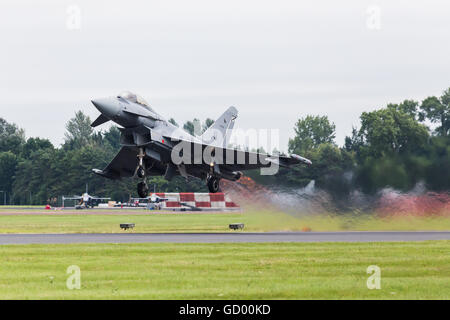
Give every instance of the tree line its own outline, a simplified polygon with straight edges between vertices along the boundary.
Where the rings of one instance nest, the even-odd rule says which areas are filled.
[[[325,190],[338,197],[347,194],[353,190],[360,190],[366,193],[374,193],[383,188],[390,187],[404,191],[410,190],[419,182],[423,182],[427,189],[437,191],[450,190],[450,87],[439,97],[429,97],[420,102],[412,100],[405,100],[398,104],[389,103],[386,107],[370,112],[363,112],[360,116],[360,125],[352,130],[351,135],[345,138],[345,144],[340,147],[335,144],[335,125],[325,116],[307,116],[298,120],[295,125],[295,137],[289,140],[289,152],[301,154],[313,161],[311,168],[300,167],[294,171],[282,170],[275,179],[275,183],[296,186],[304,186],[313,180],[318,187]],[[430,128],[429,124],[435,128]]]
[[[310,167],[298,166],[292,170],[282,169],[276,176],[261,176],[255,172],[247,173],[259,183],[294,188],[304,187],[314,179],[316,186],[327,191],[338,199],[356,189],[366,193],[375,193],[382,188],[390,187],[406,191],[411,189],[419,182],[423,182],[430,191],[450,190],[450,87],[438,97],[432,96],[422,101],[406,100],[398,104],[391,103],[384,107],[371,112],[363,112],[360,116],[360,123],[345,139],[344,146],[338,146],[335,140],[336,126],[326,116],[308,115],[298,119],[294,126],[295,136],[289,140],[288,151],[310,158],[314,164]],[[90,194],[109,196],[116,200],[125,201],[131,196],[137,196],[133,178],[120,181],[111,181],[91,173],[91,168],[104,168],[120,149],[120,132],[115,125],[104,131],[95,131],[90,127],[91,119],[79,110],[73,118],[68,121],[63,145],[56,147],[47,139],[32,137],[26,139],[24,130],[0,117],[0,192],[0,204],[4,203],[2,195],[7,194],[7,203],[14,204],[57,204],[57,197],[63,195],[80,195],[88,182]],[[181,192],[185,191],[208,192],[202,180],[177,177],[170,182],[161,177],[150,177],[149,187],[161,192]],[[190,133],[199,135],[214,122],[208,118],[202,123],[198,118],[183,124],[182,128]],[[170,119],[171,124],[178,125],[174,119]]]

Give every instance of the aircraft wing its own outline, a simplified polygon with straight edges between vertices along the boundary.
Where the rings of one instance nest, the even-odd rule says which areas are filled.
[[[83,198],[80,196],[68,197],[64,197],[63,195],[64,200],[80,200]]]
[[[285,156],[271,155],[264,153],[260,153],[227,148],[198,143],[194,141],[178,140],[173,140],[172,142],[182,148],[184,148],[183,153],[188,150],[191,160],[190,164],[201,164],[210,166],[212,165],[216,167],[216,164],[221,168],[231,171],[242,171],[256,169],[276,165],[284,167],[290,167],[297,164],[302,164],[311,165],[311,161],[295,154]],[[199,152],[195,153],[196,150],[202,150],[202,160],[197,156]],[[171,137],[165,137],[169,139]]]
[[[150,156],[159,161],[170,161],[173,152],[179,149],[187,156],[182,156],[183,160],[188,160],[181,162],[191,167],[195,167],[201,171],[212,170],[217,174],[227,177],[227,173],[238,171],[242,171],[274,166],[290,167],[297,164],[312,164],[309,160],[294,154],[286,156],[279,156],[214,146],[195,141],[179,140],[172,137],[164,136],[166,140],[165,144],[154,142],[148,145],[147,156]],[[103,170],[93,169],[93,172],[104,177],[112,179],[117,179],[134,176],[136,168],[138,164],[138,148],[127,146],[123,146],[119,152],[115,157]],[[168,181],[173,174],[167,169],[165,176]],[[184,169],[179,166],[180,175],[186,176]]]
[[[131,177],[134,175],[138,162],[137,156],[138,152],[136,148],[124,146],[120,150],[111,162],[102,170],[97,169],[93,169],[93,172],[104,177],[112,179],[119,179],[125,177]]]
[[[307,159],[294,154],[286,156],[276,155],[271,155],[260,153],[240,151],[239,152],[245,153],[245,158],[251,159],[254,158],[261,159],[256,163],[250,161],[243,163],[229,164],[225,163],[224,166],[234,171],[242,171],[261,168],[264,167],[268,167],[273,165],[277,165],[281,167],[290,167],[298,164],[302,164],[311,165],[311,161]]]

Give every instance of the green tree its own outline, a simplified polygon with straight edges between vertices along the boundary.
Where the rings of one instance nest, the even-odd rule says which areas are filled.
[[[32,153],[38,150],[45,149],[49,148],[52,149],[54,148],[53,144],[47,139],[36,138],[30,137],[32,138],[27,139],[26,143],[23,145],[22,152],[22,157],[27,158],[29,158],[31,154]]]
[[[391,108],[395,109],[400,112],[402,112],[410,116],[415,119],[418,114],[418,109],[419,103],[416,101],[407,99],[405,100],[399,104],[388,104],[387,107],[388,109]]]
[[[16,169],[17,163],[17,156],[10,151],[6,152],[0,152],[0,190],[10,192],[12,191],[13,177]]]
[[[329,143],[334,144],[335,134],[335,124],[330,122],[327,116],[313,116],[309,115],[304,118],[299,119],[296,123],[294,128],[295,132],[295,136],[293,139],[289,139],[289,152],[301,154],[306,154],[310,150],[324,143]]]
[[[114,152],[118,151],[120,148],[120,139],[121,133],[119,129],[115,126],[114,125],[110,127],[108,131],[104,132],[103,137],[104,142],[111,147]]]
[[[90,118],[81,111],[75,112],[75,117],[69,120],[66,126],[65,140],[66,144],[73,148],[79,148],[86,145],[92,141],[93,129],[91,126],[91,122]]]
[[[426,98],[422,103],[420,107],[421,112],[418,114],[421,120],[427,119],[434,123],[438,123],[439,125],[436,129],[437,134],[445,137],[449,135],[450,133],[450,88],[446,89],[440,98],[434,97],[434,96]]]
[[[417,122],[411,114],[403,112],[399,108],[390,105],[386,108],[370,112],[363,112],[360,117],[361,121],[361,127],[359,131],[359,135],[361,140],[364,144],[365,151],[368,153],[362,156],[370,156],[379,157],[391,153],[403,153],[412,151],[423,150],[429,136],[427,128],[423,125]]]
[[[194,131],[193,130],[194,134],[194,135],[199,136],[201,135],[202,131],[201,121],[199,119],[195,118],[194,118],[193,122],[191,123],[193,123]]]
[[[179,127],[178,123],[176,122],[174,118],[171,118],[167,121],[177,127]]]
[[[183,128],[185,131],[192,135],[194,135],[194,123],[192,121],[188,121],[184,123]]]
[[[364,192],[368,193],[372,193],[382,188],[391,187],[402,190],[407,190],[414,186],[409,183],[409,179],[406,167],[402,157],[391,155],[376,159],[370,156],[364,159],[364,163],[358,166],[356,181],[357,185],[361,187]]]
[[[57,150],[48,148],[46,149],[40,149],[31,153],[29,159],[21,158],[17,165],[12,191],[14,202],[17,204],[30,204],[30,192],[32,195],[32,204],[44,204],[50,197],[50,190],[64,180],[64,175],[56,177],[55,172],[52,168],[55,161]]]
[[[346,136],[344,146],[345,150],[358,152],[363,145],[364,145],[364,141],[357,128],[353,127],[352,130],[352,135],[350,136]]]
[[[203,124],[201,122],[198,118],[194,118],[193,121],[188,121],[184,123],[183,128],[186,131],[192,135],[200,136],[203,133],[215,122],[211,119],[207,118]]]
[[[25,141],[25,135],[23,130],[18,128],[16,124],[11,124],[2,118],[0,118],[0,152],[5,151],[19,152],[22,146]]]
[[[188,121],[183,125],[183,129],[192,135],[197,136],[201,135],[202,131],[202,128],[200,120],[198,118],[194,118],[193,121]]]
[[[428,188],[432,190],[450,190],[450,136],[445,137],[435,136],[430,139],[429,149],[428,149],[426,154],[422,158],[425,165],[423,165],[425,173],[425,181]]]
[[[214,120],[213,120],[209,118],[207,118],[203,124],[202,131],[203,132],[205,132],[213,123],[214,125]]]

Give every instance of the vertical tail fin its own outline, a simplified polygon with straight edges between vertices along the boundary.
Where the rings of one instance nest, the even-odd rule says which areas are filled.
[[[202,134],[201,138],[204,143],[215,146],[220,147],[226,147],[231,134],[231,132],[234,126],[234,122],[237,117],[238,113],[237,109],[235,107],[231,106]]]

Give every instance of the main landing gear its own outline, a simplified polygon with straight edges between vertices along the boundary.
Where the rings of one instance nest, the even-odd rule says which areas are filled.
[[[219,183],[220,179],[218,177],[210,175],[207,179],[207,184],[208,188],[211,193],[215,193],[219,191]]]
[[[139,182],[137,186],[137,191],[140,198],[145,198],[147,197],[149,193],[149,189],[147,184],[145,180],[146,176],[146,172],[143,161],[144,155],[144,151],[142,147],[141,149],[140,147],[138,156],[139,162],[138,166],[136,170],[136,175],[144,181]]]
[[[144,198],[148,197],[149,191],[149,189],[147,183],[144,181],[138,183],[137,188],[138,194],[140,198]]]

